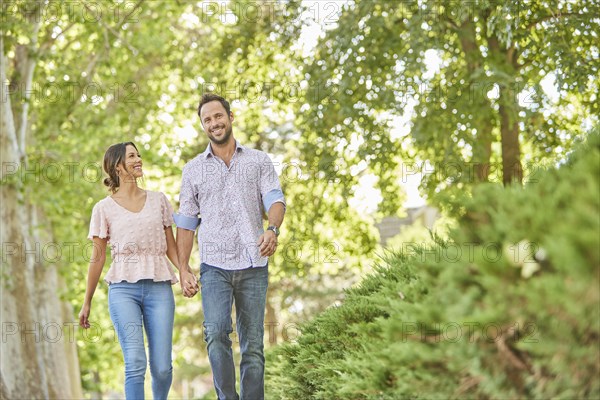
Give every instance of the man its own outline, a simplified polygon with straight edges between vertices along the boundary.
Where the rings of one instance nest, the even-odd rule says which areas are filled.
[[[242,400],[258,400],[264,398],[264,360],[263,349],[264,318],[268,277],[268,257],[276,252],[279,230],[285,214],[285,201],[273,164],[266,153],[243,146],[234,139],[232,132],[233,114],[227,101],[216,94],[204,94],[197,108],[202,126],[210,141],[206,150],[188,163],[183,170],[179,213],[175,215],[178,255],[181,266],[188,266],[195,228],[199,225],[198,241],[201,259],[201,292],[204,317],[204,337],[213,374],[214,385],[219,399],[238,399],[230,335],[232,331],[232,304],[235,304],[237,333],[240,341],[241,356],[240,371],[240,394]],[[268,214],[268,228],[264,231],[262,215]]]

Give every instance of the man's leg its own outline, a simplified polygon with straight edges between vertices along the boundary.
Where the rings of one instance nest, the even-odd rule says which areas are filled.
[[[204,338],[207,344],[208,355],[212,370],[215,389],[219,400],[235,400],[239,399],[235,386],[236,378],[232,350],[232,342],[228,335],[233,332],[231,317],[233,297],[233,287],[231,281],[231,272],[202,263],[201,268],[201,292],[204,317]]]
[[[268,267],[257,267],[234,272],[234,292],[237,330],[240,341],[241,358],[240,371],[241,378],[240,387],[241,400],[259,400],[264,399],[264,376],[265,360],[263,351],[264,319],[268,281]]]

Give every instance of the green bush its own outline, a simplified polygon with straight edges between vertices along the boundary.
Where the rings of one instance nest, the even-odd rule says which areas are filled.
[[[436,240],[435,244],[403,246],[404,252],[388,253],[375,273],[365,278],[358,286],[347,291],[345,301],[339,306],[330,308],[305,325],[296,343],[285,345],[268,354],[267,373],[267,395],[273,399],[339,399],[558,398],[600,398],[600,315],[599,311],[600,247],[600,137],[597,130],[572,155],[564,166],[538,174],[539,180],[524,187],[505,188],[490,184],[477,187],[472,195],[461,200],[458,228],[453,230],[448,241]]]

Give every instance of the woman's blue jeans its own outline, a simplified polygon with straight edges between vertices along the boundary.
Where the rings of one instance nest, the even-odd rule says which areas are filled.
[[[125,364],[125,395],[127,400],[144,399],[144,381],[147,365],[146,353],[144,343],[143,326],[148,341],[150,368],[152,380],[153,399],[158,400],[167,399],[172,380],[172,365],[171,354],[175,303],[170,281],[156,282],[146,279],[134,283],[122,282],[109,285],[109,310],[123,353]]]
[[[263,351],[264,319],[268,278],[268,267],[259,267],[229,271],[202,263],[201,268],[201,292],[204,317],[204,334],[213,375],[214,386],[219,400],[239,400],[236,390],[236,377],[232,351],[232,342],[229,336],[232,332],[232,305],[235,304],[237,333],[240,343],[241,358],[240,369],[240,395],[242,400],[264,400],[264,371],[265,361]]]

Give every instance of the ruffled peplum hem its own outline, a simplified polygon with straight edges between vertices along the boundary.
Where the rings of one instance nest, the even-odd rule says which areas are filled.
[[[156,282],[169,281],[174,285],[178,280],[166,256],[153,255],[134,253],[135,254],[121,255],[114,259],[104,279],[108,283],[116,283],[124,281],[131,283],[144,279],[151,279]]]

